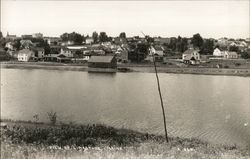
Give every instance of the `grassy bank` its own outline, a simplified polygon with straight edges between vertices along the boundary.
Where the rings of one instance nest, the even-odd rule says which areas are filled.
[[[124,129],[115,129],[115,128],[102,125],[67,125],[69,124],[51,125],[42,123],[24,122],[20,122],[7,121],[5,125],[1,127],[1,158],[191,158],[223,158],[227,159],[234,158],[248,159],[250,155],[250,148],[241,148],[236,146],[214,145],[196,139],[176,138],[171,137],[169,143],[164,142],[164,137],[152,134],[142,133]]]

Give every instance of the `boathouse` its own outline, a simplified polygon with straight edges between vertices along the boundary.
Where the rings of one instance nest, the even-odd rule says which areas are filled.
[[[88,71],[91,72],[116,72],[117,65],[117,61],[115,57],[116,56],[91,56],[88,62]]]
[[[115,57],[113,56],[91,56],[88,62],[88,67],[97,68],[117,68],[117,62]]]

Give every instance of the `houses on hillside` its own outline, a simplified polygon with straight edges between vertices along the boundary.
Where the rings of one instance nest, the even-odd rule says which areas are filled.
[[[239,58],[239,55],[234,51],[221,51],[220,49],[216,48],[215,47],[213,54],[213,56],[218,58],[225,59],[235,59]]]

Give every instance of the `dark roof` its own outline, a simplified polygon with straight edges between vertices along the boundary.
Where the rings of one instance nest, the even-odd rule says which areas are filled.
[[[96,62],[99,63],[97,62],[104,63],[110,63],[114,57],[115,56],[91,56],[91,57],[88,62]]]

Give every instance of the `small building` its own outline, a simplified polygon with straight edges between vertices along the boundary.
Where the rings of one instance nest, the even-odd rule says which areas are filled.
[[[215,48],[213,52],[213,56],[217,56],[221,57],[224,56],[222,51],[220,49],[216,48]]]
[[[18,61],[28,62],[29,60],[35,56],[35,53],[31,50],[27,49],[23,49],[19,51],[18,52],[18,56],[17,54]]]
[[[164,55],[164,51],[163,47],[162,47],[158,45],[154,46],[151,46],[150,49],[150,55],[164,56],[162,55]]]
[[[34,33],[33,35],[32,33],[32,38],[43,38],[43,34],[41,33]]]
[[[74,41],[70,40],[66,41],[64,41],[60,44],[63,46],[74,45],[76,43]]]
[[[69,58],[72,58],[74,55],[72,50],[66,47],[62,47],[60,53],[61,54],[62,54]]]
[[[32,39],[32,35],[22,35],[22,37],[21,35],[22,39]]]
[[[43,59],[45,54],[45,52],[44,48],[39,47],[35,47],[37,48],[34,48],[35,56],[39,59]]]
[[[85,42],[86,44],[90,44],[94,43],[94,39],[92,38],[86,38]]]
[[[44,41],[45,39],[50,46],[54,46],[55,44],[55,46],[60,45],[60,44],[62,40],[60,37],[44,37]]]
[[[88,69],[89,67],[88,71],[91,72],[116,72],[117,66],[117,61],[115,57],[116,56],[91,56],[89,60],[88,61]]]
[[[185,51],[182,55],[182,59],[184,63],[191,64],[199,64],[200,62],[200,55],[198,51],[199,50],[193,49],[189,49]]]
[[[62,54],[49,54],[45,56],[44,59],[45,61],[58,62],[62,62],[67,63],[71,62],[71,58],[69,58]]]
[[[51,45],[53,46],[50,46],[50,53],[53,54],[59,54],[61,52],[62,46],[55,45]]]
[[[229,51],[225,51],[224,56],[224,58],[229,59],[237,59],[238,58],[238,54],[235,52]]]
[[[169,38],[155,37],[154,39],[154,43],[157,44],[163,45],[164,44],[170,44],[171,39]]]

